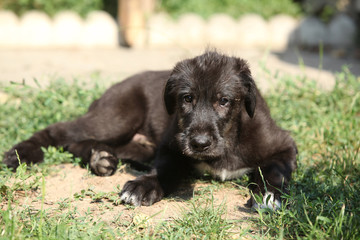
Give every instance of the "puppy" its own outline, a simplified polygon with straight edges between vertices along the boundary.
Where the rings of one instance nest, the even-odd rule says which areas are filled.
[[[149,173],[126,183],[119,196],[123,202],[137,206],[144,205],[151,205],[175,190],[193,171],[206,172],[221,180],[233,179],[245,174],[250,174],[250,190],[255,194],[262,194],[264,198],[263,202],[258,204],[251,198],[252,207],[269,207],[275,209],[281,205],[281,193],[286,191],[292,173],[295,169],[297,149],[295,143],[288,133],[277,126],[271,117],[268,107],[259,92],[252,77],[247,63],[241,59],[220,54],[214,51],[209,51],[200,56],[179,62],[172,71],[152,72],[141,73],[113,86],[107,90],[101,98],[93,102],[86,114],[73,121],[56,123],[34,134],[31,138],[16,145],[5,154],[4,162],[7,166],[16,168],[18,164],[16,149],[22,162],[31,163],[41,162],[44,158],[40,147],[61,146],[82,159],[84,164],[89,164],[91,170],[97,175],[106,176],[114,173],[119,159],[133,163],[145,163],[153,160],[153,168]]]

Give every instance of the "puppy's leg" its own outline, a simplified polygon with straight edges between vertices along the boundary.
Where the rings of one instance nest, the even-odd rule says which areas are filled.
[[[116,156],[113,148],[105,144],[92,140],[83,141],[71,144],[65,149],[72,153],[77,157],[80,157],[82,161],[80,162],[84,165],[89,164],[90,170],[95,174],[99,176],[110,176],[116,171],[117,165],[119,161]]]
[[[156,145],[155,143],[150,141],[145,135],[138,133],[134,135],[132,139],[128,144],[115,147],[115,150],[118,157],[122,159],[131,159],[138,162],[147,162],[151,159],[153,159],[155,154]]]
[[[281,207],[281,197],[282,193],[287,193],[287,189],[289,182],[291,178],[291,173],[295,170],[296,166],[296,148],[291,148],[286,151],[276,154],[269,159],[268,158],[267,164],[258,168],[250,175],[252,184],[250,186],[250,190],[255,194],[262,194],[263,198],[263,203],[256,203],[252,197],[250,200],[250,202],[253,208],[268,208],[276,210]]]
[[[171,150],[164,151],[162,148],[156,159],[156,167],[151,173],[140,177],[132,181],[128,181],[124,186],[120,194],[119,193],[121,201],[127,204],[131,204],[135,206],[139,206],[143,205],[148,206],[160,200],[165,196],[176,190],[181,181],[191,172],[191,166],[188,160],[183,156],[171,153]]]
[[[141,126],[144,118],[145,113],[142,106],[137,103],[128,102],[127,107],[132,110],[125,113],[124,109],[118,106],[102,106],[94,107],[86,114],[73,121],[56,123],[36,133],[28,139],[15,145],[5,154],[3,162],[8,166],[15,169],[19,164],[16,153],[17,152],[21,162],[30,163],[37,163],[43,161],[43,153],[40,147],[57,146],[68,146],[74,143],[92,140],[99,142],[115,142],[119,145],[129,142]]]
[[[115,171],[120,158],[123,163],[129,163],[134,168],[140,171],[150,171],[151,168],[143,163],[147,162],[154,157],[155,148],[155,144],[148,141],[144,135],[135,134],[132,140],[128,144],[117,146],[110,146],[93,140],[89,140],[75,143],[69,145],[66,150],[72,153],[77,157],[80,157],[84,165],[88,164],[92,172],[100,176],[107,176],[112,175]],[[142,139],[138,139],[140,135]]]

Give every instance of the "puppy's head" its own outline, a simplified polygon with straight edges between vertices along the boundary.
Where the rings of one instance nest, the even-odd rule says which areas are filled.
[[[165,105],[169,114],[177,114],[178,124],[178,132],[176,136],[177,142],[184,154],[198,160],[208,160],[217,158],[226,153],[226,148],[231,146],[236,139],[243,117],[254,118],[256,103],[256,88],[249,69],[247,63],[241,59],[220,54],[216,52],[207,52],[200,56],[180,62],[174,68],[165,88],[164,97]]]

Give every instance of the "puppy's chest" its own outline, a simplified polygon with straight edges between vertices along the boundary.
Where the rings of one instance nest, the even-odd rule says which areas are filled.
[[[251,168],[243,167],[232,169],[229,167],[220,167],[214,166],[204,162],[195,165],[196,170],[197,170],[202,174],[207,173],[211,174],[214,178],[217,178],[223,181],[238,178],[251,171]]]

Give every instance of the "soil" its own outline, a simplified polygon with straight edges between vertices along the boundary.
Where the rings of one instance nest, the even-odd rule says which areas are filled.
[[[167,198],[150,206],[134,207],[116,203],[105,198],[96,199],[83,192],[94,193],[111,193],[116,197],[122,186],[128,181],[134,179],[143,173],[137,172],[126,167],[122,166],[113,176],[103,177],[96,176],[88,172],[88,170],[72,164],[62,164],[53,167],[50,174],[44,178],[45,182],[45,192],[43,200],[41,187],[32,193],[25,196],[19,197],[20,202],[20,206],[29,206],[34,210],[43,208],[51,212],[55,212],[59,210],[61,204],[66,203],[70,203],[71,208],[76,208],[78,215],[83,216],[90,211],[92,216],[96,219],[104,221],[111,225],[130,223],[137,223],[147,218],[150,223],[155,224],[161,221],[171,221],[179,217],[192,207],[191,202],[185,200],[193,199],[195,193],[195,198],[199,196],[199,190],[201,198],[210,198],[210,193],[202,190],[213,185],[202,181],[193,184],[192,188],[181,189]],[[224,217],[230,220],[247,220],[254,217],[255,213],[246,205],[249,197],[247,189],[241,186],[225,187],[220,183],[219,187],[213,188],[214,203],[217,208],[225,204],[226,213]],[[203,193],[209,194],[204,197]]]

